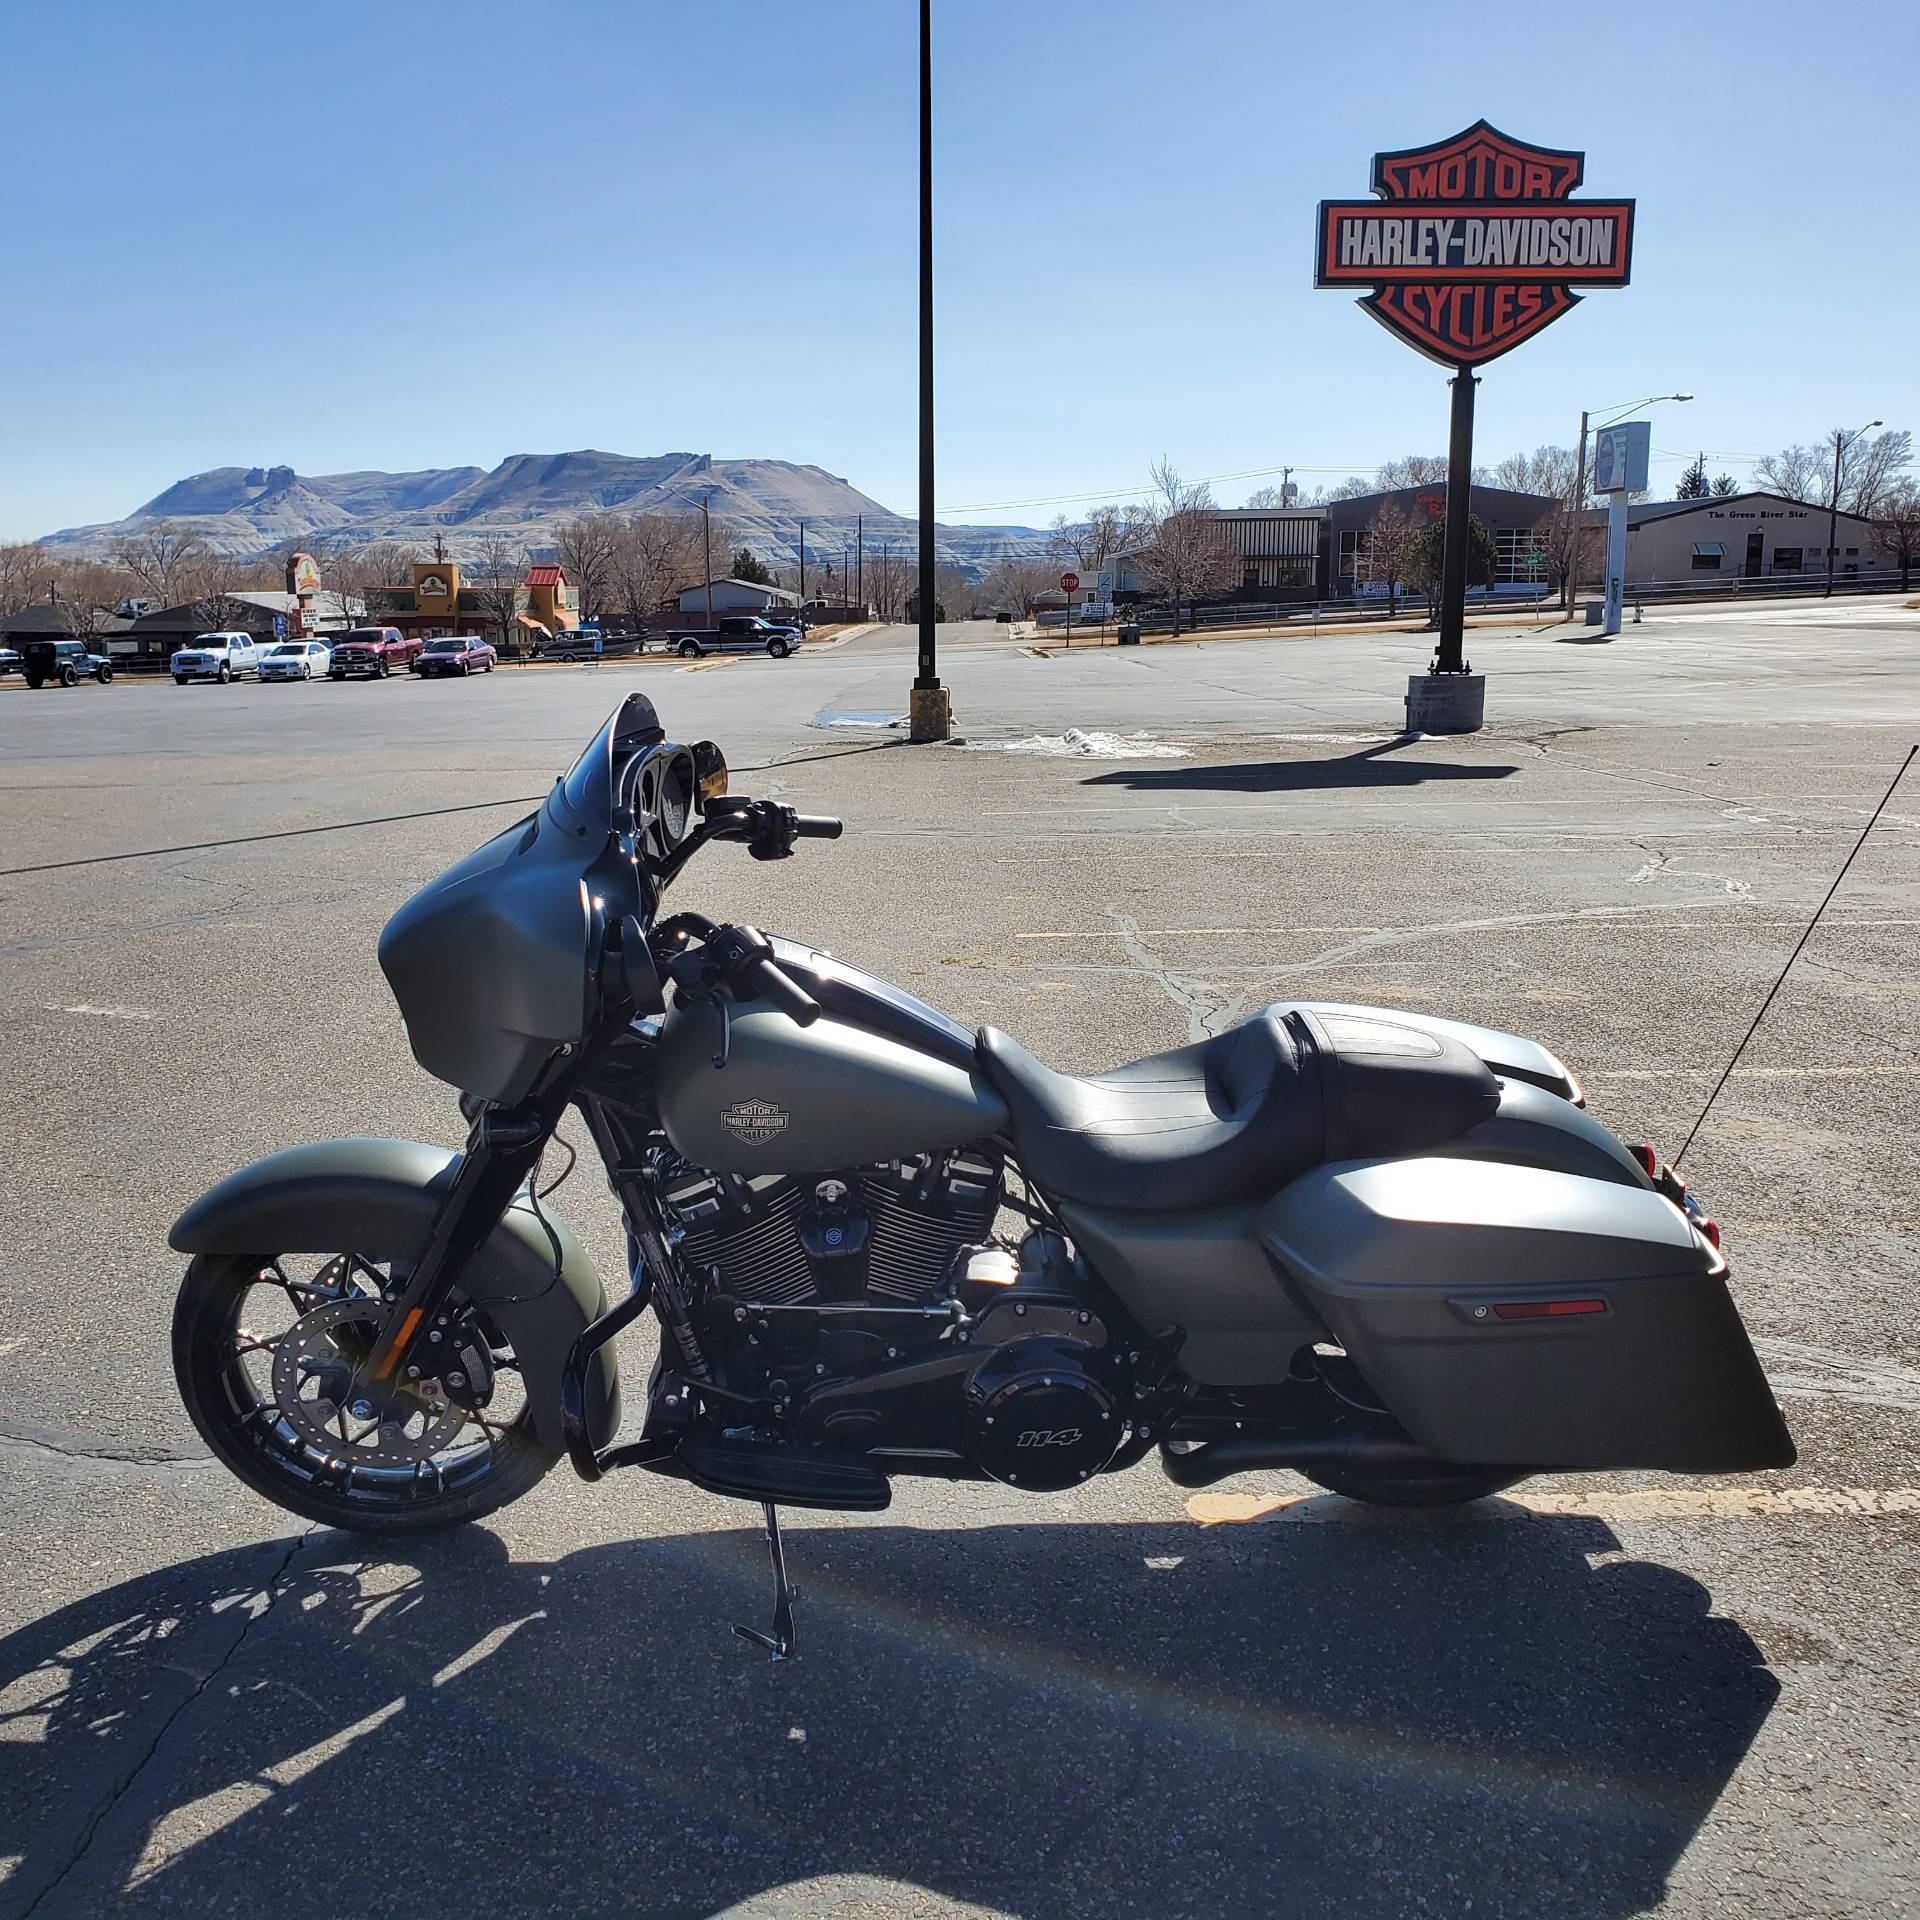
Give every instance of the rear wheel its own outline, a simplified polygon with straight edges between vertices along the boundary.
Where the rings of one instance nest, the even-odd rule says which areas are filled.
[[[1354,1501],[1398,1507],[1437,1507],[1463,1504],[1498,1494],[1528,1476],[1505,1468],[1439,1466],[1391,1472],[1332,1467],[1305,1470],[1306,1477],[1322,1488]]]
[[[699,658],[703,651],[697,640],[687,639],[680,642],[677,651],[681,657],[690,658]]]
[[[60,684],[64,687],[71,687],[77,684],[78,676],[77,670],[71,664],[61,667],[59,674]]]
[[[471,1520],[502,1507],[534,1486],[558,1458],[535,1438],[516,1359],[500,1331],[470,1305],[450,1304],[422,1371],[384,1398],[370,1393],[358,1372],[404,1279],[387,1265],[349,1254],[331,1257],[201,1256],[189,1267],[176,1302],[172,1341],[175,1376],[193,1424],[212,1451],[248,1486],[286,1509],[326,1525],[387,1535],[421,1533]]]
[[[33,674],[25,675],[27,686],[34,691],[43,687],[45,683],[44,676]]]

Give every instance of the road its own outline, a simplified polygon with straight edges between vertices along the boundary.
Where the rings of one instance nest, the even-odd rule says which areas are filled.
[[[1800,1465],[1754,1488],[1641,1475],[1541,1478],[1478,1510],[1409,1520],[1350,1507],[1279,1473],[1237,1481],[1239,1524],[1205,1524],[1151,1465],[1064,1497],[902,1484],[885,1516],[793,1516],[802,1657],[773,1669],[726,1631],[765,1612],[764,1557],[752,1512],[638,1473],[588,1487],[562,1471],[489,1524],[396,1552],[292,1523],[208,1464],[172,1394],[168,1221],[218,1173],[290,1141],[357,1131],[456,1142],[453,1096],[413,1067],[373,957],[379,926],[404,897],[544,790],[623,690],[644,687],[676,736],[720,739],[746,788],[849,818],[847,837],[771,867],[716,849],[681,883],[685,903],[814,939],[1074,1070],[1185,1041],[1289,994],[1435,1010],[1535,1034],[1575,1064],[1608,1125],[1677,1148],[1920,726],[1920,612],[1853,601],[1654,616],[1607,646],[1574,629],[1473,635],[1493,724],[1471,740],[1400,740],[1398,699],[1425,639],[1374,635],[1031,654],[989,627],[942,630],[962,749],[898,745],[913,648],[899,629],[798,658],[531,670],[444,684],[0,689],[0,949],[8,957],[0,1233],[0,1916],[115,1913],[834,1915],[1884,1915],[1920,1909],[1913,1580],[1920,1526],[1920,1175],[1911,1110],[1920,986],[1920,771],[1896,795],[1702,1130],[1687,1169],[1728,1229],[1739,1299],[1800,1441]],[[605,1189],[584,1171],[554,1198],[610,1275],[622,1257]],[[1123,737],[1106,760],[1062,747],[1067,730]]]

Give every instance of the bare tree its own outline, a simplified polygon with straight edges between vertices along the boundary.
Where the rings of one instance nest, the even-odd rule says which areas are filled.
[[[111,563],[84,559],[61,562],[48,578],[48,594],[57,609],[63,627],[69,636],[91,642],[100,634],[127,597],[131,582],[127,573]]]
[[[1791,445],[1757,461],[1751,472],[1758,487],[1806,504],[1827,505],[1833,496],[1836,445],[1839,449],[1839,511],[1871,518],[1879,501],[1911,461],[1911,432],[1904,430],[1888,430],[1872,436],[1836,428],[1825,442],[1813,445]]]
[[[247,562],[202,549],[182,575],[179,583],[184,589],[181,604],[188,604],[203,632],[260,630],[266,619],[261,608],[237,596],[251,588],[253,568]]]
[[[891,621],[904,619],[905,601],[912,579],[917,577],[915,558],[903,551],[896,551],[890,542],[882,542],[879,547],[868,549],[865,564],[868,596],[881,618]]]
[[[1509,490],[1535,494],[1563,501],[1570,497],[1574,480],[1575,454],[1574,449],[1542,444],[1532,451],[1512,453],[1494,466],[1491,472],[1492,483]]]
[[[193,595],[195,582],[213,552],[201,534],[162,520],[134,534],[115,540],[110,550],[112,561],[131,575],[160,607],[182,604]]]
[[[50,556],[38,542],[0,543],[0,622],[4,622],[40,598],[50,577]]]
[[[1298,490],[1289,482],[1279,487],[1268,485],[1255,490],[1245,498],[1244,507],[1248,509],[1284,509],[1294,504],[1294,495]]]
[[[1223,528],[1206,484],[1187,485],[1169,459],[1162,457],[1151,469],[1154,492],[1149,509],[1154,521],[1151,541],[1141,553],[1141,569],[1148,581],[1172,603],[1175,633],[1179,633],[1182,601],[1191,606],[1200,597],[1229,589],[1240,578],[1241,562]]]
[[[597,617],[601,612],[613,579],[615,558],[624,526],[617,515],[602,512],[577,517],[559,527],[554,543],[556,558],[579,595],[582,617]]]
[[[526,551],[520,544],[503,535],[486,535],[477,544],[469,573],[483,615],[498,634],[501,653],[518,652],[520,631],[516,624],[522,606],[521,593],[527,566]]]
[[[1128,551],[1152,537],[1152,516],[1140,506],[1111,504],[1094,507],[1081,522],[1069,522],[1064,514],[1057,516],[1049,532],[1048,554],[1064,565],[1083,572],[1098,572],[1117,554]]]
[[[1363,497],[1376,491],[1376,483],[1372,480],[1355,475],[1316,491],[1315,504],[1330,504],[1349,499]]]
[[[1902,592],[1909,591],[1913,567],[1920,556],[1920,486],[1911,480],[1903,479],[1889,487],[1878,502],[1874,515],[1874,523],[1885,553],[1900,567]]]
[[[1390,491],[1411,487],[1444,483],[1447,478],[1448,463],[1445,455],[1409,454],[1382,464],[1376,471],[1374,486],[1377,490]]]
[[[1398,611],[1398,593],[1411,565],[1413,546],[1420,529],[1413,517],[1397,502],[1388,502],[1374,515],[1366,530],[1368,538],[1367,564],[1370,581],[1387,587],[1390,613]]]

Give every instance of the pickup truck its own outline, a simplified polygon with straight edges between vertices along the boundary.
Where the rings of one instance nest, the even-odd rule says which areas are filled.
[[[395,668],[407,669],[421,652],[423,643],[419,638],[392,627],[369,627],[349,630],[333,643],[328,675],[330,680],[342,681],[354,675],[382,678],[389,677]]]
[[[683,657],[697,658],[711,651],[763,651],[775,658],[784,658],[801,644],[802,630],[796,625],[773,622],[759,616],[742,615],[719,618],[711,629],[680,628],[667,630],[664,639]]]
[[[190,644],[177,650],[169,664],[175,683],[182,686],[193,680],[207,679],[224,685],[246,673],[257,673],[263,650],[251,634],[238,631],[222,631],[199,634]]]

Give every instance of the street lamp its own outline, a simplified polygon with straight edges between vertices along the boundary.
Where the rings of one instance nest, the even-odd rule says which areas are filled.
[[[1610,418],[1593,423],[1596,429],[1604,427],[1643,406],[1667,402],[1689,402],[1695,397],[1690,392],[1646,397],[1624,406],[1582,410],[1576,471],[1571,498],[1567,572],[1563,585],[1563,617],[1571,616],[1581,542],[1581,518],[1584,506],[1587,449],[1590,417],[1595,413],[1608,414]]]
[[[936,558],[935,533],[933,259],[931,0],[921,0],[919,26],[919,535],[917,618],[917,670],[910,694],[909,739],[917,744],[945,741],[950,735],[950,702],[937,670],[935,584]]]
[[[1837,429],[1834,434],[1834,463],[1830,498],[1829,531],[1826,552],[1824,597],[1831,597],[1833,589],[1834,561],[1837,532],[1837,509],[1843,451],[1866,432],[1885,423],[1877,419],[1868,422],[1849,435]]]

